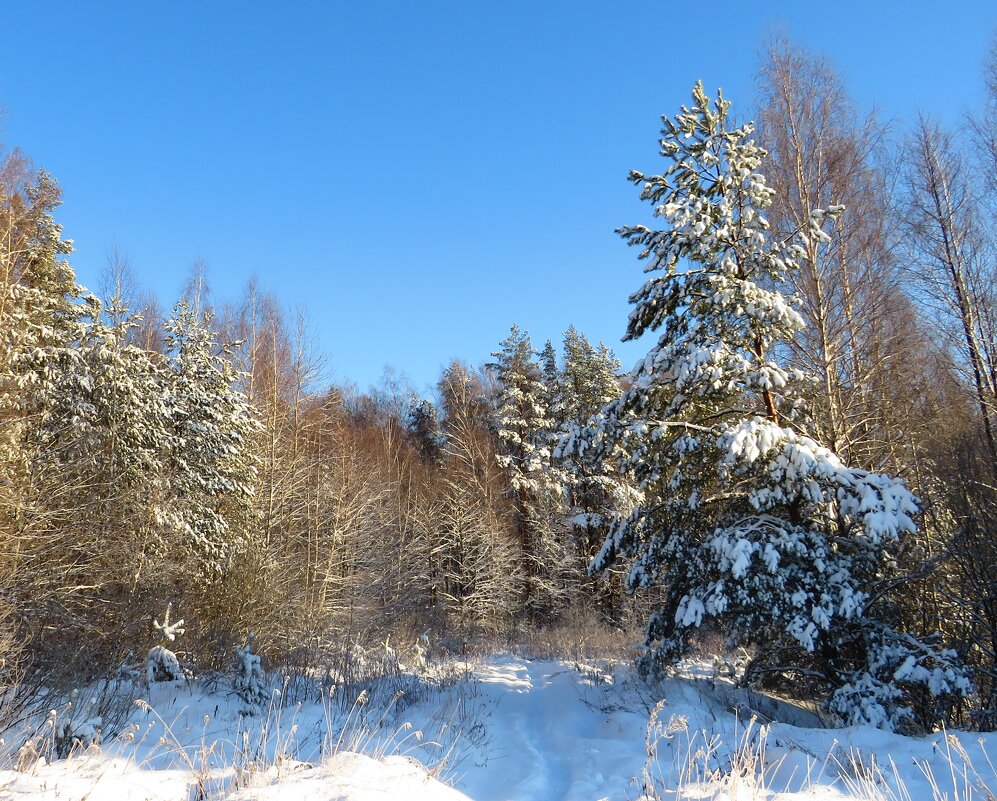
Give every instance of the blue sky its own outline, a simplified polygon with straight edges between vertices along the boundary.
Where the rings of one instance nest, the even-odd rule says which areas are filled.
[[[675,112],[696,79],[722,88],[738,107],[750,106],[759,49],[764,37],[780,29],[806,48],[832,56],[861,107],[875,107],[899,129],[921,108],[953,124],[981,95],[980,66],[997,25],[997,4],[990,2],[689,3],[369,2],[20,3],[4,9],[4,42],[0,52],[0,142],[20,147],[59,179],[65,192],[59,219],[78,246],[73,261],[82,282],[92,287],[115,244],[128,255],[139,278],[170,305],[195,259],[204,259],[216,297],[237,297],[252,274],[288,304],[307,305],[320,349],[330,356],[331,379],[367,385],[390,363],[425,387],[452,356],[481,363],[516,321],[531,332],[538,347],[573,323],[595,340],[606,340],[629,366],[648,344],[619,345],[628,312],[626,298],[643,280],[635,255],[612,233],[616,226],[648,219],[625,175],[630,168],[656,170],[658,117]]]

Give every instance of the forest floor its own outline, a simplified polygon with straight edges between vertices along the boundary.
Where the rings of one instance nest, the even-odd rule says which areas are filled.
[[[906,801],[993,799],[985,787],[997,788],[997,773],[988,753],[997,759],[997,736],[952,732],[914,739],[864,727],[824,728],[818,716],[802,706],[737,689],[702,664],[690,663],[679,675],[648,685],[621,662],[539,661],[502,653],[448,670],[446,679],[400,674],[359,695],[313,695],[288,680],[278,684],[269,703],[252,715],[224,681],[155,685],[136,703],[129,702],[116,715],[114,737],[56,760],[50,730],[65,730],[64,719],[80,736],[110,717],[104,697],[78,695],[72,711],[36,730],[32,748],[7,748],[11,766],[0,772],[0,799],[192,801],[215,799],[274,801],[371,801],[388,798],[433,801],[604,801],[681,798],[778,801],[851,798]],[[102,722],[77,710],[103,709]]]

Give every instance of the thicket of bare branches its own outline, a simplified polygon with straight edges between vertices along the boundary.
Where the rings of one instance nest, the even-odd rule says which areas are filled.
[[[814,208],[843,205],[830,241],[809,243],[795,287],[808,326],[793,348],[800,365],[821,377],[815,405],[817,432],[855,465],[898,472],[920,497],[923,513],[919,534],[905,545],[895,582],[906,586],[896,616],[920,635],[937,635],[957,649],[976,671],[977,706],[960,721],[990,727],[995,723],[997,612],[993,566],[997,560],[995,466],[997,309],[994,210],[997,186],[997,57],[992,53],[986,69],[988,100],[959,131],[948,131],[926,115],[892,132],[874,116],[859,114],[831,62],[778,40],[769,46],[759,74],[760,139],[771,155],[766,173],[775,192],[773,227],[782,236],[800,228]]]

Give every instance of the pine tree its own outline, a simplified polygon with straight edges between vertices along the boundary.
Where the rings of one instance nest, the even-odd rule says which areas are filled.
[[[526,581],[525,604],[531,612],[538,615],[551,612],[562,589],[561,576],[565,559],[564,543],[560,530],[563,489],[559,474],[552,466],[551,447],[554,431],[549,412],[549,396],[536,355],[527,333],[513,325],[510,334],[501,344],[501,350],[493,353],[497,361],[492,365],[499,387],[496,412],[497,430],[500,443],[499,463],[506,472],[511,496],[516,509],[516,525],[525,564]]]
[[[61,192],[53,179],[43,172],[34,175],[27,164],[12,154],[0,166],[0,618],[17,627],[19,644],[9,658],[11,666],[18,664],[17,649],[41,659],[56,647],[48,633],[72,619],[80,593],[76,588],[93,585],[86,558],[78,558],[73,537],[64,535],[65,524],[74,520],[82,488],[66,480],[59,470],[59,455],[47,447],[64,384],[82,371],[78,346],[86,330],[85,312],[80,302],[84,292],[66,258],[74,249],[53,216],[61,201]]]
[[[566,418],[573,420],[586,420],[600,411],[605,405],[618,398],[621,389],[617,375],[620,369],[619,361],[605,345],[595,348],[589,340],[572,325],[564,334],[564,345],[563,394],[566,399]]]
[[[729,103],[719,94],[712,104],[698,83],[690,107],[663,123],[661,150],[669,165],[662,175],[630,174],[665,225],[659,230],[630,225],[618,231],[629,244],[639,246],[652,276],[634,296],[626,340],[656,330],[660,339],[633,371],[631,388],[605,412],[602,428],[591,438],[597,448],[620,447],[628,453],[647,500],[614,524],[593,567],[606,568],[624,555],[634,559],[629,587],[661,586],[665,601],[648,622],[648,663],[671,662],[689,651],[693,632],[704,623],[721,628],[730,642],[756,648],[749,676],[785,674],[818,679],[829,693],[827,705],[850,722],[894,726],[911,720],[914,698],[931,698],[919,711],[930,717],[932,703],[968,691],[968,685],[952,654],[891,629],[888,587],[899,582],[892,570],[904,537],[915,531],[916,501],[901,480],[852,468],[808,436],[803,392],[811,378],[781,365],[782,350],[804,324],[792,301],[779,292],[807,241],[827,238],[822,226],[839,210],[815,211],[791,241],[773,240],[765,216],[773,195],[759,171],[765,155],[752,139],[753,126],[729,127]]]
[[[62,227],[55,222],[54,213],[61,201],[61,191],[51,177],[42,171],[23,191],[4,198],[6,216],[15,221],[12,230],[4,231],[0,241],[0,264],[4,281],[0,286],[0,400],[5,418],[35,416],[36,421],[43,418],[58,377],[76,368],[76,348],[85,330],[84,318],[86,311],[79,303],[84,294],[66,257],[73,251],[72,242],[62,238]]]
[[[165,409],[163,400],[161,371],[144,350],[126,344],[129,331],[137,326],[137,321],[123,313],[114,326],[104,322],[101,303],[90,295],[85,306],[90,317],[75,349],[73,370],[61,376],[53,392],[48,418],[40,430],[48,450],[56,451],[64,468],[76,464],[100,469],[99,480],[117,488],[143,482],[160,473],[160,457],[165,444]]]

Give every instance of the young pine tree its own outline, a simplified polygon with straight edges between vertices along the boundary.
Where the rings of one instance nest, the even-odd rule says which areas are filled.
[[[651,277],[634,295],[626,340],[654,330],[660,338],[632,374],[632,386],[605,412],[602,427],[591,437],[596,448],[619,447],[626,451],[647,499],[613,525],[593,567],[606,568],[624,555],[634,558],[629,587],[661,586],[664,604],[651,616],[647,632],[648,660],[670,662],[688,652],[692,633],[704,624],[721,630],[731,643],[755,648],[749,676],[788,674],[818,682],[827,693],[827,706],[850,722],[892,726],[910,721],[916,701],[922,722],[934,715],[941,699],[968,692],[968,684],[951,653],[919,641],[890,627],[890,593],[895,557],[914,527],[917,502],[900,479],[850,468],[808,435],[802,393],[811,378],[782,365],[785,348],[804,324],[791,299],[779,292],[807,241],[826,238],[823,226],[838,210],[814,211],[790,242],[773,240],[765,215],[774,195],[759,172],[765,153],[752,141],[752,126],[731,127],[728,102],[719,94],[713,103],[697,83],[692,106],[664,123],[660,150],[669,165],[661,175],[630,174],[663,223],[659,231],[638,224],[618,231],[629,244],[640,246]]]

